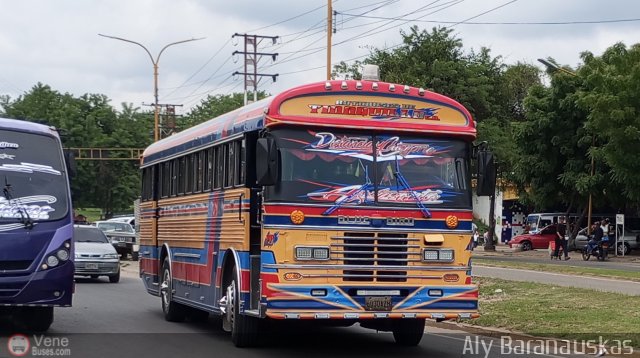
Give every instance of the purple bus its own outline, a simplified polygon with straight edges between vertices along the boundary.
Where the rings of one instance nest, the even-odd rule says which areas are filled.
[[[72,161],[65,159],[59,136],[55,128],[30,122],[0,118],[0,186],[2,190],[0,197],[0,315],[11,317],[17,326],[34,331],[46,331],[53,321],[54,307],[71,306],[74,287],[73,239],[73,218],[68,176]]]

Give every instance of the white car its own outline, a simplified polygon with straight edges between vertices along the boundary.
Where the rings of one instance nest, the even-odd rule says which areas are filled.
[[[120,264],[119,255],[104,233],[99,229],[93,226],[87,225],[75,225],[73,238],[75,247],[75,255],[74,259],[75,267],[75,275],[96,278],[100,276],[107,276],[112,284],[120,281]]]
[[[106,220],[107,221],[122,222],[130,224],[134,229],[136,229],[135,222],[135,217],[133,216],[119,216]]]

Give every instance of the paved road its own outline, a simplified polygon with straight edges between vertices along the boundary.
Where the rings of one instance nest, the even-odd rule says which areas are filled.
[[[580,253],[574,252],[570,254],[571,260],[567,261],[562,261],[550,260],[548,256],[541,257],[539,256],[527,256],[526,253],[511,254],[495,253],[497,254],[481,253],[474,254],[474,258],[497,261],[522,262],[530,263],[568,265],[575,266],[587,267],[606,268],[634,272],[640,272],[640,262],[622,261],[614,261],[619,259],[613,258],[610,260],[602,262],[592,258],[588,261],[583,261]]]
[[[640,283],[631,281],[617,280],[602,278],[560,274],[529,270],[491,267],[475,265],[473,269],[474,276],[499,278],[509,280],[535,282],[561,286],[586,288],[601,291],[621,293],[631,295],[640,295]]]
[[[158,298],[147,294],[138,278],[132,272],[123,276],[119,284],[111,284],[105,279],[83,279],[77,281],[73,307],[56,309],[56,319],[47,337],[68,338],[68,348],[72,357],[116,357],[120,358],[205,357],[334,357],[351,356],[374,357],[524,357],[555,357],[551,354],[512,354],[517,344],[508,345],[500,338],[482,337],[451,329],[427,327],[427,332],[419,347],[404,349],[395,345],[391,334],[362,329],[358,326],[346,328],[316,328],[304,326],[275,326],[266,332],[268,336],[263,347],[251,349],[238,349],[233,346],[228,335],[219,329],[220,321],[212,318],[207,323],[170,323],[163,319]],[[10,357],[6,349],[8,336],[13,333],[9,322],[0,322],[0,328],[4,327],[4,336],[0,338],[0,358]],[[29,335],[32,347],[36,345],[36,337]],[[487,356],[485,348],[489,348]]]

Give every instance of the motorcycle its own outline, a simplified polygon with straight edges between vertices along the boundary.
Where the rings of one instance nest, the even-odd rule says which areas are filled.
[[[608,241],[599,241],[596,244],[592,238],[585,246],[582,250],[582,257],[584,261],[588,261],[592,255],[593,256],[596,257],[598,261],[606,261],[608,254],[609,245]]]

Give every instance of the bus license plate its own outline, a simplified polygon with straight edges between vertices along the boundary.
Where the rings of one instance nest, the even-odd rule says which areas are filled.
[[[392,300],[391,296],[378,296],[374,297],[365,297],[365,310],[370,311],[391,311],[392,307]]]
[[[98,268],[98,264],[96,263],[86,263],[85,265],[85,269],[93,270],[97,270]]]

